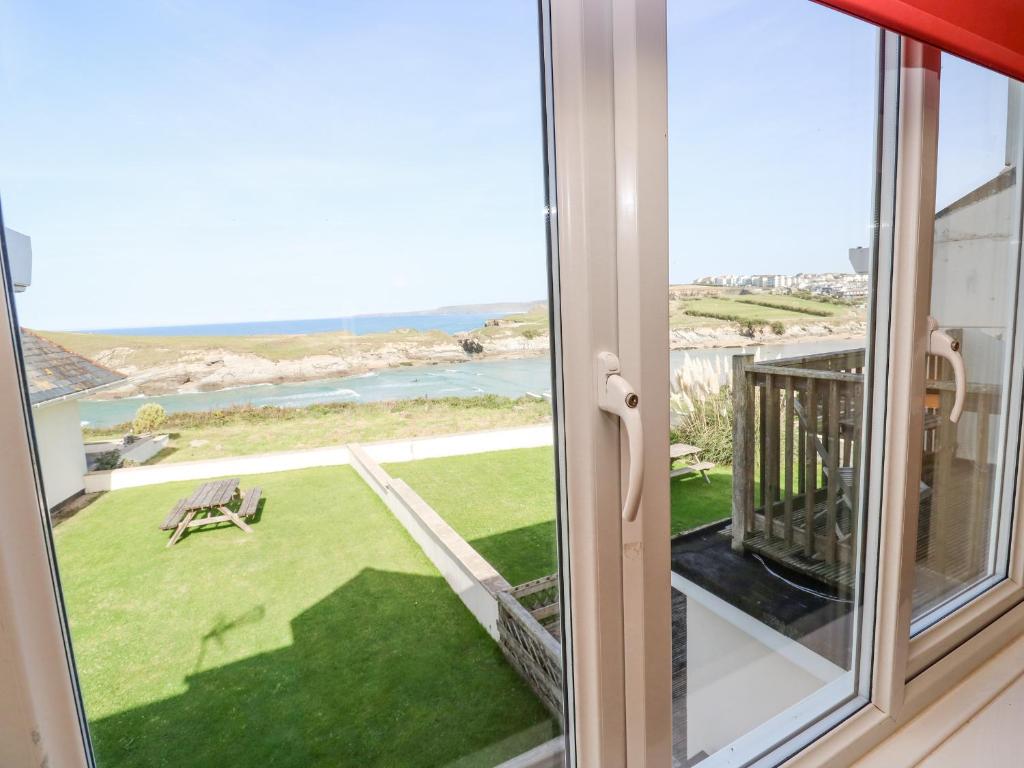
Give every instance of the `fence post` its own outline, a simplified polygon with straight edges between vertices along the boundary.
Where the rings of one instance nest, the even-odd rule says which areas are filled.
[[[753,519],[754,430],[754,409],[753,394],[747,379],[746,366],[755,362],[753,353],[732,356],[733,437],[732,518],[732,548],[741,553],[744,549],[744,535]]]

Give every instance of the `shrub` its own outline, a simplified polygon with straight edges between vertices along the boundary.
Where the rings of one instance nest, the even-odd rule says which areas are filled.
[[[527,328],[522,331],[522,335],[525,339],[530,340],[537,338],[539,334],[537,330],[531,328]]]
[[[739,334],[749,338],[753,338],[758,334],[762,332],[764,325],[763,321],[757,321],[747,320],[739,322]]]
[[[135,434],[139,434],[152,433],[161,427],[166,419],[166,411],[161,405],[154,403],[147,403],[138,409],[132,422],[132,429]]]
[[[771,324],[771,328],[772,332],[776,335],[783,335],[785,332],[785,327],[782,321],[775,320]]]
[[[101,453],[96,457],[95,470],[112,470],[119,467],[121,459],[120,452],[116,450],[112,450]]]

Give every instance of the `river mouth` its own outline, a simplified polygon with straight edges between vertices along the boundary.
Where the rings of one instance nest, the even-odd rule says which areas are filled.
[[[302,407],[321,403],[394,401],[418,398],[466,397],[492,395],[513,398],[526,397],[551,398],[551,371],[549,357],[533,357],[392,368],[350,376],[298,383],[249,385],[213,391],[155,396],[137,396],[108,400],[84,400],[80,402],[80,414],[84,426],[101,429],[130,421],[139,407],[148,402],[160,403],[168,413],[209,411],[241,406]],[[860,338],[780,344],[753,344],[748,347],[728,347],[671,352],[671,369],[675,371],[693,362],[706,362],[727,371],[731,356],[743,352],[754,353],[759,360],[863,347]]]

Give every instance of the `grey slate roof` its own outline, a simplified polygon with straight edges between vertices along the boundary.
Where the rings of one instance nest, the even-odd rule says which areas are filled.
[[[95,363],[27,330],[21,329],[21,342],[30,395],[30,402],[33,406],[50,401],[79,394],[123,380],[125,376]]]

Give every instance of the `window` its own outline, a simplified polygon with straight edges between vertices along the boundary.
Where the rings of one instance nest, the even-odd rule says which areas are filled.
[[[242,483],[267,502],[254,529],[199,529],[159,552],[198,557],[215,535],[248,544],[282,529],[270,503],[306,493],[324,527],[308,537],[313,566],[285,545],[269,561],[309,605],[286,623],[276,602],[213,616],[196,638],[197,672],[178,676],[191,687],[96,719],[96,707],[123,707],[119,691],[95,684],[97,672],[115,668],[97,635],[82,630],[83,604],[161,623],[170,633],[199,612],[146,616],[106,571],[61,552],[90,510],[55,527],[45,508],[33,519],[47,432],[30,433],[29,362],[12,322],[1,331],[0,428],[13,450],[0,475],[12,506],[0,542],[0,559],[25,577],[0,606],[20,619],[17,654],[27,670],[11,691],[33,690],[23,709],[53,729],[17,747],[36,761],[78,764],[145,755],[188,702],[225,703],[231,725],[273,750],[256,712],[296,700],[311,715],[286,734],[306,763],[350,745],[364,763],[385,742],[390,762],[577,765],[846,766],[972,671],[1024,621],[1024,520],[1018,515],[1024,364],[1019,318],[1024,110],[1020,83],[899,34],[803,0],[730,3],[557,0],[539,8],[547,156],[530,171],[546,198],[548,261],[547,312],[494,316],[451,351],[478,380],[489,343],[525,353],[549,343],[552,362],[504,361],[484,393],[517,401],[452,403],[444,439],[347,449],[360,474],[310,471],[290,491],[275,477]],[[357,122],[359,162],[368,148],[394,150],[410,184],[350,201],[378,225],[365,240],[434,247],[429,282],[416,259],[406,262],[413,287],[462,285],[474,276],[440,268],[468,238],[495,236],[497,223],[530,207],[510,191],[527,165],[518,154],[484,153],[505,130],[539,146],[507,108],[530,89],[499,67],[536,44],[525,36],[502,48],[523,15],[480,25],[482,11],[453,4],[441,25],[435,8],[415,23],[383,16],[348,48],[316,47],[322,57],[357,52],[360,66],[315,72],[369,83],[370,107],[395,110],[384,134]],[[150,505],[105,517],[104,546],[141,542],[118,562],[132,568],[150,533],[132,528],[134,515],[173,515],[188,479]],[[435,393],[458,377],[449,370],[401,365],[344,389]],[[10,150],[5,164],[27,168],[2,180],[9,219],[48,176]],[[550,422],[488,436],[489,458],[467,448],[466,430],[494,418],[529,419],[540,410]],[[513,227],[495,248],[503,288],[524,277],[522,230]],[[436,425],[438,401],[403,402],[401,419],[381,405],[389,429],[413,430]],[[371,702],[367,737],[329,727],[354,702]],[[338,533],[327,509],[340,498],[373,508]],[[415,196],[448,184],[456,204],[425,216]],[[384,88],[390,32],[404,35],[401,76]],[[245,599],[268,583],[255,558],[240,563]],[[92,512],[148,496],[142,487],[113,491]],[[540,432],[529,454],[551,456],[544,477],[515,447]],[[135,660],[126,698],[158,670]],[[215,759],[235,741],[179,746]],[[449,568],[434,558],[454,542],[467,556]],[[417,28],[452,44],[432,59]],[[411,512],[449,527],[409,533]],[[332,685],[320,672],[337,669],[340,652],[348,685]],[[372,547],[352,547],[352,534],[377,526]],[[263,662],[283,658],[286,680],[270,677]],[[439,121],[416,119],[412,106],[441,109]],[[437,672],[477,680],[437,688]],[[8,263],[25,241],[12,233],[3,247]],[[197,572],[239,552],[190,561]],[[346,344],[367,342],[350,317]],[[303,386],[274,392],[301,401],[310,391]],[[232,526],[247,496],[225,505]],[[401,232],[403,210],[424,227]],[[259,652],[246,657],[234,639],[247,638]],[[395,330],[392,352],[414,334]],[[528,385],[538,368],[550,389]],[[14,269],[12,285],[26,286],[29,275]],[[344,585],[324,584],[348,567]],[[288,296],[305,307],[314,293]],[[274,269],[274,291],[289,293]]]
[[[938,123],[937,192],[929,311],[940,330],[954,338],[964,362],[966,385],[960,405],[949,361],[930,356],[922,460],[912,631],[918,632],[1006,576],[1015,489],[1019,437],[1020,361],[1016,322],[1020,281],[1020,211],[1016,148],[1020,124],[1014,112],[1020,100],[1020,83],[949,55],[943,55]]]

